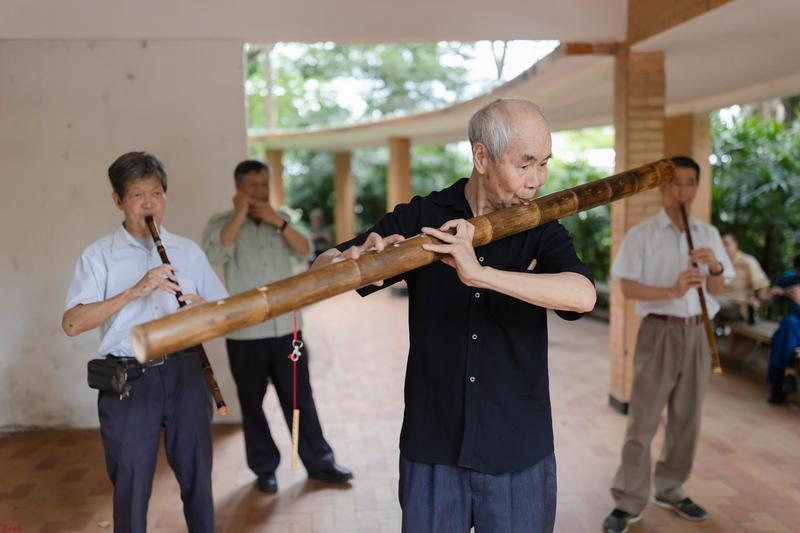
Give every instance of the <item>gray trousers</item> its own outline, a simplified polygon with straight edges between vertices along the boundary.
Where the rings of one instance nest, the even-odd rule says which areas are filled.
[[[641,513],[645,507],[650,493],[651,473],[651,442],[658,427],[663,409],[667,407],[666,433],[663,448],[654,473],[655,494],[658,498],[670,502],[676,502],[686,497],[682,486],[690,476],[699,435],[703,396],[710,377],[710,352],[702,323],[695,325],[683,325],[647,317],[642,321],[637,338],[633,380],[625,439],[622,451],[622,461],[613,481],[611,492],[616,507],[634,515]]]
[[[533,466],[517,472],[496,475],[486,474],[463,467],[423,463],[400,458],[399,498],[402,511],[402,533],[468,533],[473,526],[475,533],[551,533],[554,529],[557,487],[555,455],[551,453]]]

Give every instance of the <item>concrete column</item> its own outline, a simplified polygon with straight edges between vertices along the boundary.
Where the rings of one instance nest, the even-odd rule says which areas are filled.
[[[411,156],[410,149],[411,144],[409,138],[389,138],[389,152],[390,150],[387,180],[387,212],[391,212],[397,204],[410,201],[412,194]]]
[[[691,209],[693,215],[699,219],[711,223],[711,166],[709,162],[709,156],[712,150],[710,117],[708,113],[678,115],[666,118],[664,136],[664,157],[670,157],[682,155],[691,157],[700,165],[700,180],[697,195]]]
[[[664,154],[664,107],[665,97],[664,58],[662,52],[633,52],[624,44],[618,48],[615,65],[614,98],[614,112],[616,167],[617,172],[662,158]],[[626,413],[630,396],[635,340],[640,321],[634,311],[634,302],[624,300],[619,281],[612,279],[610,301],[610,349],[611,357],[610,402],[616,408]],[[629,199],[612,204],[612,261],[616,256],[625,233],[632,227],[646,218],[658,212],[661,207],[660,191],[656,190],[639,194]]]
[[[270,171],[269,190],[270,188],[270,202],[273,207],[277,208],[284,205],[283,165],[282,160],[283,150],[278,150],[266,149],[266,158]]]
[[[335,152],[334,212],[335,234],[336,242],[342,242],[350,239],[355,236],[355,186],[354,179],[351,169],[351,152]]]

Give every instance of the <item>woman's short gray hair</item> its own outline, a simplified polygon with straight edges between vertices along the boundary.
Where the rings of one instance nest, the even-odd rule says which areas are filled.
[[[516,99],[497,99],[479,109],[471,118],[468,127],[468,137],[472,146],[478,143],[484,145],[493,161],[498,160],[508,149],[512,142],[513,132],[512,116],[508,109],[508,104],[513,102],[518,103],[524,102],[540,113],[538,106],[531,101]]]

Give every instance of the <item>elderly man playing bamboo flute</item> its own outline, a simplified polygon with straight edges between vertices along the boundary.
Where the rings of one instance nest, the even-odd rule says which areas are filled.
[[[410,341],[405,388],[405,413],[400,440],[400,473],[399,494],[403,532],[467,533],[474,526],[476,533],[505,532],[548,532],[553,530],[556,504],[556,473],[547,368],[547,309],[554,309],[563,319],[574,320],[592,309],[597,296],[587,267],[578,259],[567,231],[556,221],[474,249],[472,243],[474,228],[466,219],[530,201],[545,182],[551,151],[551,135],[548,123],[536,105],[525,100],[497,100],[480,109],[468,123],[474,164],[471,176],[460,180],[448,188],[397,206],[369,231],[320,255],[313,268],[384,248],[421,232],[441,240],[424,248],[444,255],[440,261],[379,283],[383,288],[403,279],[409,287]],[[380,287],[370,286],[358,290],[364,296]]]

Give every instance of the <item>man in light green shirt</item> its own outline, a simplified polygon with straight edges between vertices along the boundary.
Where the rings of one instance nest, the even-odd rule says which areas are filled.
[[[309,240],[290,223],[288,215],[275,210],[269,203],[269,168],[261,161],[245,161],[236,166],[234,173],[236,192],[233,201],[234,209],[212,216],[204,230],[203,247],[211,263],[223,265],[228,292],[234,294],[292,276],[292,257],[305,260],[310,252]],[[280,454],[271,436],[263,408],[268,380],[272,380],[287,422],[292,419],[292,365],[287,356],[292,352],[293,322],[291,314],[282,316],[231,334],[226,338],[230,367],[236,384],[241,407],[248,465],[257,477],[256,487],[263,492],[272,493],[277,491],[275,472],[280,460]],[[308,351],[304,350],[297,364],[297,407],[300,411],[299,455],[311,478],[330,483],[346,483],[353,476],[349,470],[335,463],[333,451],[324,438],[317,414],[311,389],[308,368]],[[302,327],[298,316],[298,330]]]

